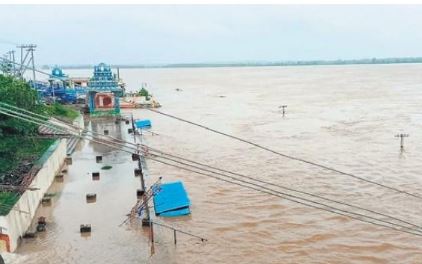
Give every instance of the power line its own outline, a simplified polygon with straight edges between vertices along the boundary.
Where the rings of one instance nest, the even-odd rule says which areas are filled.
[[[62,80],[62,78],[57,76],[51,75],[51,74],[44,71],[38,69],[33,66],[23,65],[25,64],[21,63],[15,62],[5,58],[0,57],[0,60],[5,61],[7,62],[21,67],[21,70],[25,70],[29,69],[34,71],[35,72],[49,76],[49,77],[57,79]]]
[[[230,176],[228,176],[224,174],[218,173],[205,169],[195,166],[191,165],[181,162],[165,158],[167,160],[169,160],[177,163],[183,165],[187,166],[207,172],[215,174],[232,179],[233,180],[239,181],[243,183],[250,184],[267,190],[276,192],[285,195],[303,200],[307,202],[309,202],[328,207],[332,209],[339,210],[345,212],[349,212],[342,209],[335,208],[332,206],[324,204],[320,202],[312,201],[309,199],[281,192],[275,190],[259,184],[253,183]],[[371,216],[364,215],[359,213],[352,213],[359,216],[364,217],[370,218],[379,221],[384,222],[390,224],[395,224],[390,222],[382,220],[377,219]],[[397,218],[394,218],[397,220],[413,226],[417,228],[418,229],[422,229],[422,227],[402,220]],[[405,228],[410,228],[400,224],[396,224],[399,226]],[[372,212],[373,213],[378,214],[380,214],[373,211]],[[388,217],[392,219],[393,219],[393,217],[387,216]],[[258,182],[266,184],[264,183],[266,182],[261,182],[259,181]],[[367,211],[369,210],[363,209]],[[342,204],[345,205],[345,203]],[[317,197],[320,198],[322,197]],[[324,199],[326,198],[321,198]],[[387,215],[382,215],[385,216]]]
[[[243,142],[256,147],[272,153],[286,158],[308,164],[325,169],[326,170],[334,172],[360,180],[368,183],[400,193],[408,195],[422,200],[422,197],[418,195],[386,185],[360,177],[350,173],[344,172],[334,168],[314,162],[282,153],[277,151],[261,145],[248,140],[243,139],[208,127],[185,119],[153,109],[147,107],[147,110],[157,113],[161,115],[169,117],[177,120],[183,122],[202,128],[221,135]]]
[[[17,114],[5,111],[5,109],[1,107],[0,108],[0,113],[13,117],[32,123],[40,125],[43,125],[55,130],[65,132],[69,132],[69,131],[63,128],[57,127],[56,125],[52,124],[46,124],[45,122],[41,122],[38,120],[34,120],[30,118],[22,116],[22,114]],[[121,145],[119,146],[111,145],[115,142],[109,141],[104,142],[97,140],[88,138],[80,135],[75,132],[72,133],[75,133],[70,135],[83,139],[86,139],[91,141],[97,143],[114,148],[114,149],[129,153],[129,154],[133,154],[136,152],[132,150],[126,150],[121,147],[125,147]]]
[[[16,46],[20,44],[18,44],[13,42],[5,39],[0,38],[0,43],[2,43]]]
[[[353,212],[345,211],[346,213],[339,212],[335,210],[344,211],[335,208],[334,210],[328,208],[320,207],[311,203],[309,203],[291,198],[281,192],[271,191],[267,191],[253,186],[259,186],[257,185],[249,186],[243,183],[239,183],[219,177],[200,172],[186,168],[185,167],[173,164],[163,161],[148,157],[148,159],[170,166],[184,170],[189,171],[209,177],[222,181],[254,190],[259,192],[264,193],[282,198],[296,203],[317,209],[348,217],[359,221],[376,225],[402,232],[419,236],[422,236],[422,234],[420,231],[410,228],[406,227],[407,230],[403,230],[399,228],[394,227],[399,225],[392,223],[388,223],[392,226],[374,222],[372,221],[359,218],[358,216],[350,215],[348,214],[354,214]],[[412,230],[417,232],[408,231],[408,230]],[[380,220],[376,220],[376,221],[384,222]],[[326,207],[330,206],[322,205]]]
[[[306,163],[323,168],[324,169],[333,171],[344,175],[356,178],[369,183],[376,184],[376,185],[402,193],[413,196],[417,198],[422,198],[422,197],[391,187],[375,182],[362,178],[352,174],[340,171],[336,169],[299,158],[284,154],[279,152],[260,145],[256,143],[246,140],[242,139],[238,137],[227,134],[210,128],[190,121],[180,118],[152,109],[147,109],[149,110],[184,122],[197,126],[228,137],[232,138],[265,150],[284,157],[287,158]],[[108,140],[108,143],[103,142],[93,139],[88,139],[94,142],[112,147],[116,149],[130,153],[134,153],[131,151],[123,150],[122,147],[128,147],[120,143],[113,142]],[[389,217],[405,223],[407,223],[413,226],[417,226],[408,222],[392,217],[388,216]],[[51,75],[42,71],[35,70],[35,66],[31,68],[36,71],[49,76]],[[377,212],[358,207],[354,207],[365,210],[369,212],[373,212],[379,214]],[[344,215],[359,220],[363,220],[361,219],[352,217],[349,215]],[[1,112],[9,115],[10,113]],[[4,60],[11,62],[3,58],[0,58]],[[256,185],[262,188],[264,186]],[[308,194],[307,193],[299,191],[304,194]],[[322,204],[324,207],[328,205]],[[319,207],[315,207],[315,208],[323,209]],[[27,122],[31,120],[26,119]],[[125,141],[121,140],[118,141],[123,142]],[[188,170],[187,167],[183,169]],[[335,208],[336,211],[340,209]],[[120,146],[112,145],[116,144]],[[133,150],[135,148],[129,148]],[[272,188],[271,191],[275,191]],[[341,204],[349,205],[345,203]],[[380,221],[378,218],[376,221]],[[388,227],[384,225],[380,226]],[[393,229],[401,231],[395,228]],[[87,138],[80,136],[82,138]],[[161,160],[157,162],[162,162]],[[173,164],[169,166],[174,166]],[[296,189],[292,191],[297,191]],[[386,216],[388,215],[382,214]],[[14,63],[17,64],[19,63]],[[28,68],[30,67],[25,67]],[[260,189],[255,189],[258,190]],[[287,197],[282,197],[285,198]],[[294,201],[297,202],[299,201]],[[310,201],[313,202],[315,201]],[[336,202],[338,201],[333,201]]]
[[[202,166],[212,169],[244,178],[264,184],[265,184],[291,191],[303,194],[324,200],[335,203],[347,206],[375,214],[393,219],[413,226],[418,228],[422,228],[422,227],[398,218],[381,213],[374,210],[368,209],[358,206],[354,205],[344,202],[338,201],[314,194],[308,192],[302,191],[285,186],[262,180],[256,179],[255,178],[238,173],[222,169],[202,163],[191,160],[178,156],[166,153],[149,147],[148,149],[150,149],[161,154],[179,159],[185,161]],[[218,174],[219,175],[224,175],[219,173],[208,170],[204,170],[206,171]],[[169,158],[165,159],[172,161],[177,162],[179,161]],[[188,166],[199,168],[195,166],[190,165]],[[154,156],[159,157],[155,153]]]
[[[411,234],[420,235],[418,230],[384,220],[361,214],[337,208],[318,202],[274,190],[261,185],[252,183],[229,176],[221,174],[219,175],[233,179],[229,180],[217,176],[187,168],[185,163],[181,166],[173,164],[156,159],[148,157],[151,160],[189,171],[190,171],[227,182],[246,187],[247,188],[273,195],[304,205],[349,217],[361,221],[393,229]],[[119,150],[118,146],[111,145],[104,142],[91,139],[81,136],[81,137],[94,142],[110,146]],[[418,229],[422,228],[418,226],[400,219],[383,214],[383,216],[398,220],[399,221],[417,227]],[[15,117],[24,120],[31,122],[38,123],[38,122],[31,119],[31,117],[23,117],[20,115],[15,115]],[[359,218],[362,217],[372,219],[376,221],[375,222]],[[9,116],[14,116],[13,113],[6,112]],[[382,222],[387,223],[387,225],[378,223],[377,222]],[[0,113],[5,113],[2,109],[0,109]],[[196,169],[204,170],[205,169],[196,167]],[[407,230],[403,230],[397,227],[405,228]],[[231,180],[240,181],[235,183]],[[60,130],[65,130],[62,128],[57,128]],[[210,171],[211,173],[218,174],[214,172]],[[186,164],[191,167],[193,165]],[[168,158],[161,158],[169,160]],[[129,151],[125,152],[134,153]]]

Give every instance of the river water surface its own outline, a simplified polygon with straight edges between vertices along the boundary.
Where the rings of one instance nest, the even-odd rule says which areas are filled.
[[[149,161],[147,181],[151,185],[160,175],[164,181],[183,180],[192,202],[190,217],[156,220],[209,239],[204,243],[190,236],[179,235],[177,246],[173,244],[172,231],[159,227],[155,228],[155,251],[152,257],[148,233],[135,225],[119,225],[135,203],[139,179],[132,176],[135,165],[129,155],[84,140],[73,155],[73,165],[69,166],[64,183],[54,183],[49,191],[57,194],[51,207],[40,207],[38,214],[46,216],[48,222],[47,231],[33,240],[25,240],[15,254],[7,254],[10,263],[42,264],[49,263],[317,263],[422,263],[422,238],[310,208],[282,199]],[[161,69],[129,69],[120,71],[130,90],[138,89],[143,81],[149,84],[148,88],[163,106],[160,110],[255,142],[281,152],[324,164],[378,182],[422,195],[422,64],[339,66]],[[193,126],[142,109],[133,111],[136,118],[150,118],[156,135],[144,134],[145,143],[161,150],[247,175],[393,215],[417,224],[422,223],[422,204],[420,200],[345,176],[281,157]],[[113,121],[88,122],[87,126],[100,132],[107,128],[111,135],[131,140],[126,124],[115,125]],[[91,236],[82,237],[79,232],[79,224],[90,223],[93,228]],[[399,133],[411,134],[405,141],[405,151],[401,153],[398,139],[393,136]],[[85,193],[97,193],[97,203],[85,203]],[[71,76],[91,74],[90,70],[67,71]],[[101,171],[100,181],[92,181],[90,172]],[[104,154],[103,164],[95,164],[95,155]],[[288,105],[284,119],[280,112],[280,105]],[[99,170],[105,163],[113,166],[111,170]]]

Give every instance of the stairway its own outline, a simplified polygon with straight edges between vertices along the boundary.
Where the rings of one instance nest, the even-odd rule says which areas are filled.
[[[38,129],[38,133],[40,136],[49,137],[54,137],[67,138],[67,154],[70,155],[73,153],[78,143],[80,138],[76,136],[73,136],[72,134],[54,130],[48,126],[44,125],[40,125]]]
[[[76,136],[70,136],[69,138],[68,136],[67,145],[67,155],[71,155],[74,151],[79,142],[80,138]]]

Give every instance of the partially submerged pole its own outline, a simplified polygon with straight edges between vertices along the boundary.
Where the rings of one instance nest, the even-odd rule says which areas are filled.
[[[142,168],[141,159],[138,159],[138,168],[140,171],[141,187],[144,192],[144,195],[142,195],[143,202],[145,206],[145,218],[142,219],[142,225],[145,226],[150,226],[151,224],[150,217],[150,213],[148,204],[148,200],[145,194],[146,187],[145,184],[144,175],[142,171]],[[138,143],[138,154],[140,154],[139,148],[140,150],[140,146]]]
[[[394,137],[399,137],[400,139],[400,148],[402,152],[404,149],[404,139],[405,137],[409,137],[409,134],[398,134]]]
[[[287,105],[283,105],[278,108],[282,108],[282,115],[284,118],[285,115],[285,111],[286,113],[285,108],[287,108]]]
[[[140,144],[137,144],[137,154],[139,158],[138,159],[138,168],[141,184],[141,191],[142,189],[144,193],[142,196],[143,202],[145,206],[145,218],[142,219],[142,225],[145,226],[151,226],[150,215],[149,207],[148,204],[148,200],[145,194],[146,187],[145,185],[144,174],[142,170],[142,167],[140,151],[141,147]],[[133,133],[134,141],[136,144],[136,137],[134,119],[132,113],[131,117]]]
[[[154,243],[154,235],[153,226],[153,222],[150,222],[150,231],[151,243]]]

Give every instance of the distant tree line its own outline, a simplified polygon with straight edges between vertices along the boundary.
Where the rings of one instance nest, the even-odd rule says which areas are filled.
[[[387,64],[410,63],[422,63],[422,57],[405,57],[403,58],[372,58],[344,60],[343,59],[333,60],[302,60],[280,61],[261,62],[257,61],[245,62],[233,62],[211,63],[188,63],[166,64],[128,64],[110,65],[114,68],[185,68],[208,67],[248,67],[271,66],[290,66],[325,65],[337,65],[360,64]],[[68,69],[81,69],[92,68],[94,65],[84,65],[61,65],[60,67]],[[43,69],[48,69],[53,66],[45,65],[44,64]]]

